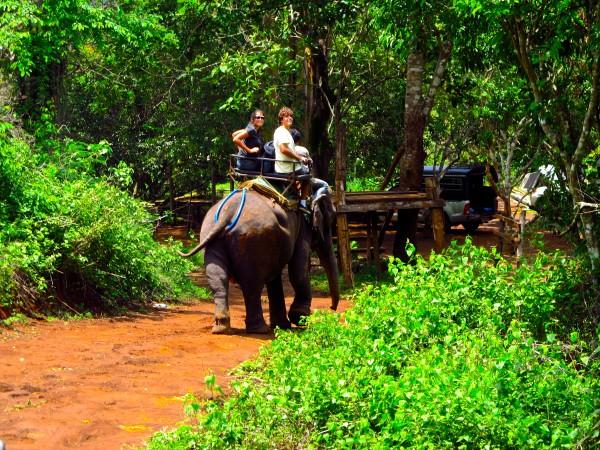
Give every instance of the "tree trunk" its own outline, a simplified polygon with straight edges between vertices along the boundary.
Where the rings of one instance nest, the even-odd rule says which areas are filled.
[[[174,184],[172,167],[169,162],[166,167],[168,187],[168,191],[169,209],[174,220],[176,223],[175,211],[174,198],[175,194],[174,193]]]
[[[64,100],[64,80],[66,72],[66,63],[63,58],[60,61],[51,63],[49,70],[51,79],[50,80],[50,93],[56,112],[56,121],[58,125],[64,124],[67,120],[67,106]]]
[[[336,144],[335,177],[335,204],[338,206],[345,204],[346,181],[346,126],[342,119],[341,106],[341,100],[344,96],[346,86],[347,74],[345,67],[341,71],[342,75],[339,86],[339,91],[338,100],[335,104]],[[345,283],[347,287],[353,286],[352,259],[350,249],[348,222],[347,214],[336,214],[336,222],[338,242],[338,252]]]
[[[406,91],[405,98],[404,133],[403,153],[400,158],[400,180],[399,185],[401,190],[422,190],[422,175],[425,156],[423,137],[427,122],[434,104],[435,96],[442,83],[447,63],[450,57],[452,47],[450,42],[442,42],[436,67],[433,73],[427,96],[423,96],[423,85],[425,66],[425,55],[416,49],[407,57]],[[415,244],[418,214],[418,210],[398,210],[397,231],[394,244],[394,255],[406,261],[407,257],[405,250],[407,240]]]
[[[581,206],[586,201],[579,185],[581,185],[577,171],[572,163],[567,173],[567,177],[568,189],[572,196],[572,200],[575,214],[579,214],[578,226],[580,233],[585,241],[593,274],[600,270],[600,243],[596,232],[597,226],[595,213],[585,212],[586,208]]]
[[[334,148],[328,136],[328,124],[331,119],[332,113],[331,109],[336,100],[334,94],[329,85],[328,69],[327,46],[325,41],[321,39],[316,47],[306,50],[306,80],[307,86],[305,100],[306,127],[305,132],[307,136],[306,141],[312,158],[315,175],[320,178],[329,180],[329,164],[334,154]]]
[[[401,190],[420,190],[422,179],[423,163],[425,157],[423,143],[423,136],[426,122],[426,118],[423,112],[423,102],[422,89],[425,61],[423,53],[411,53],[408,58],[407,63],[404,129],[404,150],[399,160],[400,174],[399,186]],[[398,210],[398,216],[396,226],[396,234],[393,249],[393,255],[407,262],[408,256],[405,249],[407,241],[416,243],[416,235],[418,210]]]
[[[59,125],[65,122],[66,116],[66,106],[63,99],[64,93],[64,79],[66,72],[66,63],[64,59],[57,62],[52,62],[45,66],[35,68],[28,77],[19,78],[18,82],[20,97],[20,104],[24,118],[36,120],[40,113],[40,107],[46,104],[50,99],[55,107],[56,121]]]

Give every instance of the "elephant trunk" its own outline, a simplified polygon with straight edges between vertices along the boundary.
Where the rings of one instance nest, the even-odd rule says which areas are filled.
[[[324,181],[313,179],[313,184],[316,184],[317,189],[313,203],[313,247],[317,253],[321,264],[327,275],[330,291],[332,301],[331,306],[331,310],[337,310],[340,296],[339,287],[339,280],[337,260],[333,246],[332,235],[335,218],[335,208],[331,200],[331,194],[328,186]]]
[[[332,242],[331,233],[327,233],[323,240],[320,239],[316,246],[316,250],[321,264],[327,275],[331,298],[332,299],[331,306],[331,310],[337,310],[340,296],[339,285],[339,275],[336,256],[333,247]]]

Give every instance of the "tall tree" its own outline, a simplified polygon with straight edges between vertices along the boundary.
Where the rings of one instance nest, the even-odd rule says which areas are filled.
[[[489,26],[488,38],[499,44],[508,44],[514,61],[528,85],[533,98],[532,109],[545,136],[543,148],[550,158],[559,162],[572,200],[573,209],[580,233],[584,238],[593,270],[600,270],[600,218],[596,200],[591,193],[595,182],[587,177],[584,168],[584,161],[595,150],[598,137],[600,81],[600,2],[596,0],[544,1],[540,0],[516,1],[508,8],[505,2],[495,0],[490,2],[465,2],[467,11]],[[505,46],[497,45],[497,51],[506,50]]]
[[[374,20],[382,32],[382,41],[395,48],[406,64],[406,88],[404,96],[404,139],[399,151],[399,164],[400,172],[399,187],[403,190],[421,190],[423,163],[425,159],[424,134],[434,103],[437,92],[443,81],[453,44],[455,19],[450,2],[442,0],[424,3],[419,1],[405,0],[389,1],[375,1],[370,5]],[[394,246],[394,255],[407,259],[405,248],[407,240],[415,242],[418,210],[398,210],[397,230]]]

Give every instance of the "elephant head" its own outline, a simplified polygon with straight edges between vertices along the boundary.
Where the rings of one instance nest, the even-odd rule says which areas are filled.
[[[313,196],[312,207],[312,229],[313,227],[312,247],[317,253],[319,260],[327,275],[332,300],[331,309],[336,311],[339,301],[339,280],[337,261],[333,246],[332,238],[335,221],[335,208],[331,200],[331,196],[327,184],[317,188]]]

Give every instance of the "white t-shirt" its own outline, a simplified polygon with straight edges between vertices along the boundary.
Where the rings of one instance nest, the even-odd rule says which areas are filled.
[[[293,151],[295,150],[295,144],[289,130],[282,125],[277,128],[274,133],[273,142],[275,149],[275,156],[276,160],[275,165],[275,173],[290,173],[301,168],[301,165],[297,159],[283,154],[280,149],[280,144],[287,143],[289,148]],[[286,161],[295,162],[299,164],[292,164]]]

